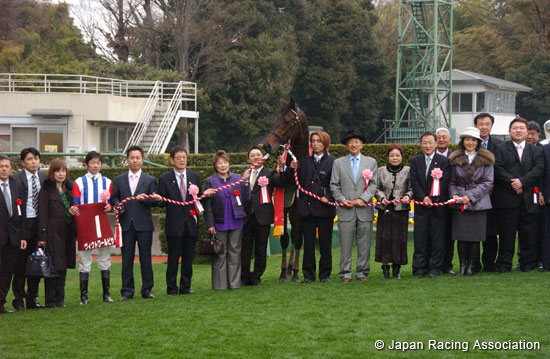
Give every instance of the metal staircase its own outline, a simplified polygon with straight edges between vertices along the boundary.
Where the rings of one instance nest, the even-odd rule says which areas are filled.
[[[130,146],[137,145],[143,147],[145,159],[150,154],[164,153],[181,117],[187,117],[179,114],[183,107],[191,107],[192,113],[197,114],[192,118],[198,118],[196,102],[196,83],[180,81],[175,88],[169,88],[169,92],[163,85],[161,81],[157,81],[148,99],[137,124],[124,150],[124,153]],[[183,111],[187,113],[190,111]]]

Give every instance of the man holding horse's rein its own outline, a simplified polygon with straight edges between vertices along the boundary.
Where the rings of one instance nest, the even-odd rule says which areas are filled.
[[[335,200],[345,205],[337,207],[338,224],[341,247],[341,254],[339,275],[343,282],[350,282],[353,276],[352,265],[352,253],[354,233],[356,238],[357,254],[357,262],[355,276],[357,280],[366,281],[370,270],[370,249],[374,215],[373,207],[365,207],[365,203],[371,203],[376,190],[378,179],[378,167],[375,159],[361,154],[361,150],[366,138],[357,130],[352,130],[341,140],[348,150],[349,154],[334,161],[330,184],[330,189]]]

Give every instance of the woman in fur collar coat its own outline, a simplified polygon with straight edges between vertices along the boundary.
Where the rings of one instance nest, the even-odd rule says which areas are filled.
[[[451,179],[449,187],[449,195],[461,204],[453,206],[452,217],[452,239],[457,241],[460,264],[460,275],[473,276],[473,262],[475,258],[479,258],[480,247],[479,242],[484,241],[486,236],[487,210],[491,209],[490,191],[492,191],[494,175],[493,165],[495,161],[494,156],[491,152],[482,148],[479,130],[473,127],[466,127],[460,136],[459,149],[453,152],[450,157],[451,171]]]

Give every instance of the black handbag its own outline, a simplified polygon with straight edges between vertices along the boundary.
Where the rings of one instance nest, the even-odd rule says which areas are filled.
[[[53,261],[51,257],[46,255],[40,247],[37,251],[32,253],[29,257],[26,265],[26,269],[25,273],[27,277],[34,278],[57,278],[59,275],[55,269],[53,265]]]
[[[215,238],[215,234],[211,234],[209,238],[202,241],[200,245],[199,252],[199,254],[204,255],[214,255],[218,256],[222,255],[225,251],[225,248],[224,243],[220,240]]]

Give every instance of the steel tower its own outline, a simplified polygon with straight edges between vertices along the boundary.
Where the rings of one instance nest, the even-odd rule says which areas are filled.
[[[451,92],[453,17],[453,0],[399,0],[398,37],[398,50],[396,80],[395,107],[395,118],[390,125],[384,124],[387,128],[385,142],[397,142],[406,143],[417,142],[420,134],[427,130],[433,130],[441,126],[450,127],[451,123],[452,96]],[[442,76],[448,70],[448,75]]]

